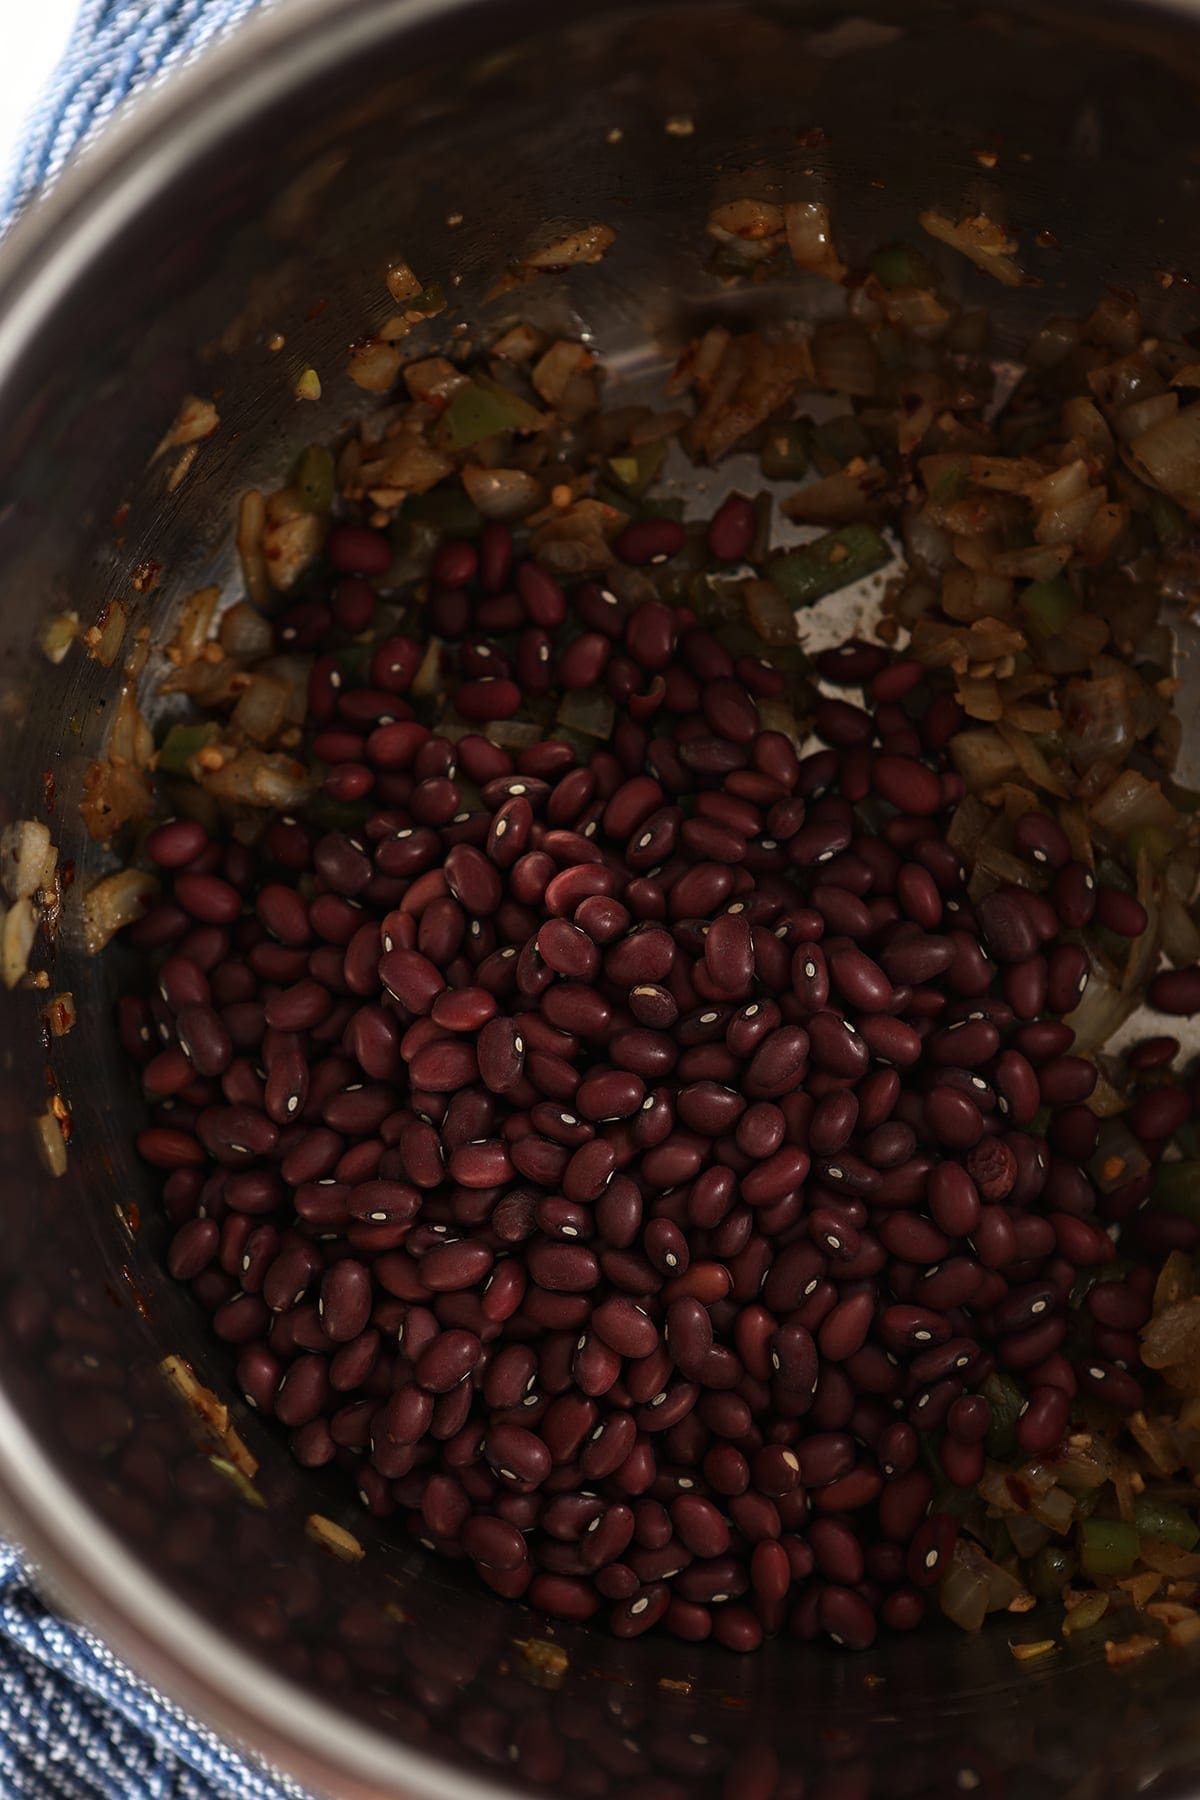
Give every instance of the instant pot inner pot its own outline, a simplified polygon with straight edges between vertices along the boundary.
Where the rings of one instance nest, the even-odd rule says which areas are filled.
[[[78,897],[110,866],[79,823],[82,774],[105,740],[120,674],[77,645],[55,666],[39,646],[46,621],[68,607],[87,625],[118,599],[154,645],[168,640],[180,598],[205,581],[239,589],[231,538],[242,491],[277,483],[304,442],[337,435],[367,399],[343,375],[349,344],[394,311],[382,276],[397,256],[447,289],[448,312],[409,341],[414,356],[464,333],[479,343],[517,316],[588,336],[619,392],[706,324],[810,310],[819,297],[799,279],[727,288],[707,270],[704,224],[714,197],[828,198],[846,259],[916,229],[917,210],[988,211],[1007,221],[1035,284],[1002,290],[962,264],[950,273],[996,317],[1003,354],[1046,314],[1087,310],[1110,282],[1135,293],[1152,324],[1179,334],[1195,325],[1198,25],[1149,12],[1023,15],[917,3],[847,14],[801,5],[544,9],[378,2],[294,13],[222,56],[84,169],[12,243],[0,321],[0,725],[5,816],[45,819],[74,877],[48,966],[51,990],[73,993],[79,1022],[65,1039],[43,1041],[39,991],[12,992],[3,1011],[0,1495],[66,1597],[97,1617],[165,1683],[345,1792],[467,1792],[469,1779],[576,1794],[864,1795],[1191,1792],[1200,1772],[1195,1660],[1165,1652],[1122,1672],[1069,1650],[1028,1669],[1012,1659],[1005,1618],[975,1639],[938,1627],[852,1657],[782,1639],[751,1659],[658,1638],[623,1644],[503,1605],[352,1504],[342,1474],[306,1473],[233,1393],[232,1357],[211,1341],[205,1317],[161,1271],[165,1232],[154,1184],[131,1155],[141,1105],[111,1024],[122,959],[84,954]],[[259,1464],[260,1511],[211,1469],[159,1364],[181,1356],[217,1392]],[[497,277],[531,244],[598,220],[618,234],[604,261],[484,302]],[[221,422],[173,484],[179,453],[153,454],[187,393],[214,400]],[[57,1094],[71,1115],[65,1174],[47,1173],[30,1127]],[[312,1511],[346,1525],[366,1552],[347,1564],[305,1537]],[[307,365],[322,373],[321,402],[298,404],[292,386]]]

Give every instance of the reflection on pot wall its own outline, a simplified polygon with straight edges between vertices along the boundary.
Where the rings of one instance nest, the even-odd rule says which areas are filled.
[[[996,313],[1014,346],[1038,316],[1090,306],[1107,281],[1132,289],[1162,329],[1191,326],[1196,169],[1193,31],[1153,14],[1027,18],[934,5],[869,8],[869,22],[798,6],[596,9],[564,26],[548,8],[475,6],[405,24],[406,7],[379,2],[312,27],[326,41],[322,73],[206,137],[190,122],[164,175],[78,265],[78,285],[31,325],[0,338],[0,554],[5,598],[0,679],[4,817],[46,820],[65,876],[62,918],[32,953],[49,987],[18,987],[6,1005],[0,1130],[7,1169],[0,1261],[6,1394],[47,1455],[144,1566],[271,1668],[396,1741],[397,1784],[421,1790],[403,1747],[428,1750],[492,1781],[543,1785],[549,1792],[808,1796],[1040,1793],[1184,1792],[1200,1771],[1191,1658],[1159,1658],[1116,1674],[1082,1651],[1029,1671],[1013,1665],[1002,1626],[974,1641],[937,1631],[847,1659],[784,1640],[750,1660],[655,1639],[623,1645],[488,1601],[450,1565],[431,1563],[401,1528],[348,1506],[342,1472],[303,1474],[244,1404],[193,1300],[160,1271],[167,1229],[159,1195],[130,1150],[140,1104],[111,1028],[122,957],[86,955],[81,894],[117,863],[82,830],[78,807],[143,628],[161,643],[184,596],[208,581],[237,591],[232,532],[244,491],[278,485],[305,441],[336,436],[370,401],[343,374],[352,344],[396,311],[383,272],[400,255],[447,292],[447,310],[404,340],[406,356],[524,317],[589,337],[618,381],[670,352],[708,321],[813,307],[818,289],[797,276],[734,289],[708,270],[704,224],[714,197],[827,198],[847,256],[912,230],[918,208],[983,209],[1004,218],[1038,284],[1002,291],[956,272]],[[484,298],[531,245],[595,220],[617,232],[603,263]],[[187,394],[213,402],[219,425],[155,454]],[[343,1562],[305,1528],[314,1511],[354,1533],[366,1556]],[[45,655],[47,622],[72,609],[97,634]],[[41,1012],[52,994],[72,994],[78,1023],[56,1039]],[[381,44],[342,60],[342,26],[375,19]],[[230,1411],[199,1427],[187,1367]],[[49,1110],[68,1116],[64,1173],[52,1126],[29,1131]],[[322,376],[318,403],[295,400],[296,379],[310,367]],[[325,1744],[330,1769],[353,1766],[347,1736]],[[103,632],[116,601],[128,616],[119,650]],[[23,273],[10,262],[0,301],[17,304]],[[239,1479],[255,1465],[256,1506]]]

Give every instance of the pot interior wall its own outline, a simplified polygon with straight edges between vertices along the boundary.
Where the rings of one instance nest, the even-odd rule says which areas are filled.
[[[414,355],[460,324],[479,340],[520,315],[590,336],[618,382],[662,358],[705,322],[813,308],[821,297],[798,280],[730,289],[705,270],[704,222],[714,196],[829,197],[846,258],[915,230],[919,208],[1001,211],[1038,283],[1010,291],[950,268],[1014,346],[1037,317],[1088,308],[1110,282],[1138,293],[1153,324],[1179,332],[1196,323],[1197,29],[1149,13],[1041,18],[929,4],[867,7],[852,19],[805,5],[583,8],[409,6],[379,3],[310,14],[312,54],[264,67],[226,64],[221,92],[190,96],[176,132],[158,134],[135,172],[120,156],[102,196],[78,182],[65,209],[74,244],[17,243],[0,296],[12,309],[0,333],[0,768],[5,816],[45,818],[75,875],[54,947],[35,959],[76,999],[80,1023],[62,1042],[43,1039],[38,991],[12,992],[3,1009],[1,1296],[5,1393],[45,1457],[146,1569],[271,1669],[324,1697],[344,1719],[325,1745],[332,1768],[355,1766],[350,1717],[364,1718],[396,1744],[397,1781],[422,1791],[402,1752],[411,1745],[498,1779],[597,1796],[654,1778],[739,1796],[812,1793],[1067,1792],[1086,1770],[1088,1794],[1185,1790],[1200,1770],[1190,1659],[1161,1657],[1115,1676],[1096,1654],[1060,1654],[1031,1674],[1012,1661],[1004,1620],[976,1641],[938,1630],[850,1659],[782,1640],[747,1662],[719,1650],[553,1629],[495,1601],[352,1504],[342,1478],[304,1474],[234,1394],[230,1368],[189,1297],[160,1273],[164,1231],[155,1187],[130,1154],[140,1106],[110,1024],[122,959],[83,954],[78,896],[110,865],[78,822],[84,771],[104,740],[119,678],[76,646],[54,667],[37,648],[42,625],[66,606],[88,623],[114,598],[161,643],[182,595],[209,579],[238,589],[230,537],[242,490],[279,483],[302,444],[345,428],[364,400],[343,374],[349,344],[392,312],[382,272],[398,254],[448,290],[450,310],[411,345]],[[194,1443],[157,1367],[168,1352],[186,1357],[225,1401],[258,1460],[266,1513],[247,1507]],[[486,291],[528,244],[596,219],[618,230],[604,262],[488,302]],[[153,455],[185,392],[215,397],[222,424],[172,491],[173,454]],[[67,1173],[52,1180],[33,1154],[30,1119],[46,1110],[49,1082],[71,1110]],[[367,1548],[361,1565],[340,1564],[305,1540],[304,1515],[317,1509],[344,1523]],[[551,1636],[566,1658],[539,1669],[515,1644]],[[295,374],[311,364],[324,381],[317,406],[293,400]],[[98,1548],[81,1541],[68,1559],[103,1587]]]

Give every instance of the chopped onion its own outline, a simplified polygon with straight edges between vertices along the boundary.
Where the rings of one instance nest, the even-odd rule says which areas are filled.
[[[1071,559],[1071,545],[1032,545],[1032,546],[998,552],[991,558],[991,568],[995,574],[1014,578],[1034,580],[1052,580]]]
[[[808,272],[836,282],[843,281],[847,272],[845,265],[838,256],[832,237],[829,209],[825,203],[816,201],[798,201],[786,204],[783,209],[783,221],[790,253],[797,266]]]
[[[352,348],[346,371],[357,386],[371,393],[386,393],[394,384],[401,366],[403,353],[395,344],[374,338]]]
[[[615,240],[616,232],[606,224],[595,223],[577,229],[522,258],[525,267],[537,271],[558,269],[578,263],[597,264]]]
[[[532,546],[537,559],[557,573],[569,574],[607,570],[614,558],[608,540],[618,532],[627,520],[624,513],[595,499],[586,498],[577,501],[538,526],[532,535]]]
[[[291,491],[284,489],[270,496],[266,504],[266,521],[261,542],[268,582],[278,592],[288,592],[318,554],[324,539],[327,521],[304,509]]]
[[[1081,541],[1088,531],[1097,512],[1105,500],[1105,490],[1098,486],[1086,490],[1062,504],[1043,509],[1036,518],[1034,534],[1039,544],[1074,546]]]
[[[183,400],[173,425],[156,448],[153,460],[171,448],[185,447],[197,443],[210,435],[218,428],[220,421],[217,410],[211,401],[192,395],[186,395]]]
[[[26,973],[37,930],[38,916],[30,900],[23,898],[14,901],[0,917],[0,975],[6,988],[12,990]]]
[[[1018,1555],[1023,1558],[1030,1558],[1048,1542],[1051,1534],[1049,1528],[1030,1514],[1016,1512],[1006,1515],[1005,1521],[1009,1536]]]
[[[290,811],[303,804],[311,792],[313,779],[304,765],[285,755],[248,748],[241,751],[218,769],[206,770],[201,777],[204,790],[221,800],[263,808]]]
[[[262,661],[255,672],[275,678],[287,689],[286,718],[290,724],[303,724],[307,717],[308,682],[313,658],[302,654],[285,652]]]
[[[1061,427],[1065,437],[1086,449],[1093,467],[1105,468],[1110,464],[1114,451],[1113,437],[1106,421],[1094,401],[1086,396],[1076,395],[1065,402],[1062,409]]]
[[[1072,1050],[1074,1054],[1088,1055],[1102,1048],[1140,1004],[1140,996],[1118,989],[1099,966],[1093,964],[1089,980],[1079,1004],[1063,1021],[1076,1033]]]
[[[985,728],[959,733],[950,740],[949,747],[951,759],[972,794],[983,794],[993,789],[1017,768],[1017,758],[1010,747],[996,730]]]
[[[1067,682],[1063,691],[1062,708],[1064,717],[1063,740],[1077,768],[1083,771],[1101,759],[1115,764],[1123,760],[1134,740],[1128,688],[1122,673],[1088,681],[1076,679]]]
[[[0,835],[0,881],[11,900],[30,899],[39,886],[51,847],[50,831],[44,823],[34,820],[21,820],[8,825]]]
[[[485,518],[496,520],[512,520],[527,516],[542,504],[544,496],[541,484],[533,475],[518,469],[488,469],[469,464],[462,469],[462,482],[471,501]]]
[[[106,946],[118,930],[140,918],[159,892],[159,881],[152,873],[135,868],[127,868],[101,879],[84,896],[82,906],[82,922],[84,946],[89,955],[95,955]]]
[[[1090,806],[1090,815],[1094,823],[1115,837],[1122,838],[1138,827],[1150,826],[1170,828],[1178,821],[1177,811],[1163,793],[1157,780],[1152,782],[1131,767],[1123,770]]]
[[[1124,442],[1130,442],[1176,416],[1179,406],[1177,392],[1152,395],[1121,408],[1114,421],[1118,435]]]
[[[531,371],[532,385],[541,398],[567,418],[579,418],[595,409],[600,394],[595,371],[596,356],[583,344],[572,340],[559,340],[550,346]]]
[[[269,653],[274,635],[270,624],[253,605],[239,600],[221,616],[218,632],[219,641],[226,654],[238,661],[246,662],[255,660]]]
[[[124,604],[119,600],[112,600],[103,606],[95,624],[83,633],[83,640],[88,649],[89,655],[106,668],[113,666],[119,655],[126,629],[128,616]]]
[[[803,737],[792,707],[786,699],[781,697],[761,696],[757,701],[763,730],[778,732],[788,737],[795,747],[799,748]]]
[[[404,382],[413,398],[432,407],[439,414],[459,388],[469,384],[470,378],[444,357],[431,357],[412,362],[404,367]]]
[[[1185,967],[1200,961],[1200,930],[1182,901],[1172,893],[1166,892],[1160,903],[1160,946],[1171,963],[1178,967]]]
[[[1185,1363],[1193,1364],[1200,1361],[1200,1297],[1193,1296],[1167,1307],[1155,1316],[1142,1332],[1142,1361],[1151,1369],[1161,1370]]]
[[[67,1148],[61,1124],[54,1112],[49,1110],[32,1118],[31,1125],[36,1151],[46,1172],[55,1178],[61,1178],[67,1170]]]
[[[1016,241],[1009,238],[1001,226],[982,212],[956,222],[933,210],[925,210],[918,215],[920,224],[927,233],[969,258],[978,268],[1008,286],[1021,285],[1025,278],[1012,253],[1017,249]]]
[[[62,662],[79,633],[79,614],[73,610],[67,610],[51,616],[41,634],[40,643],[43,653],[54,665]]]
[[[207,586],[189,595],[184,601],[180,611],[169,653],[174,652],[170,659],[187,665],[202,654],[208,641],[215,612],[220,596],[220,589],[216,586]]]
[[[899,287],[886,292],[885,303],[888,319],[917,340],[931,342],[943,337],[954,316],[951,310],[930,290],[919,287]],[[901,453],[905,453],[901,442]]]
[[[1125,454],[1130,467],[1143,479],[1175,500],[1191,514],[1200,513],[1200,400],[1182,409],[1175,415],[1143,432],[1131,441]]]
[[[231,724],[262,745],[268,743],[281,728],[287,715],[290,692],[287,683],[269,674],[254,671],[249,677],[231,715]]]
[[[1026,363],[1031,370],[1041,372],[1057,367],[1079,345],[1081,333],[1079,321],[1068,317],[1054,316],[1043,322],[1026,345],[1024,353]]]
[[[400,257],[385,270],[385,281],[391,297],[398,305],[422,293],[422,284],[406,261]]]
[[[963,1630],[977,1631],[981,1628],[988,1609],[989,1585],[984,1565],[988,1560],[969,1541],[960,1536],[955,1544],[950,1568],[939,1584],[938,1595],[940,1611]]]
[[[493,342],[490,353],[494,356],[502,357],[510,362],[521,365],[529,363],[542,347],[544,340],[542,333],[527,321],[518,321]]]
[[[719,243],[735,247],[739,257],[748,263],[765,261],[777,252],[783,237],[785,216],[778,205],[743,197],[716,205],[710,214],[706,229]]]

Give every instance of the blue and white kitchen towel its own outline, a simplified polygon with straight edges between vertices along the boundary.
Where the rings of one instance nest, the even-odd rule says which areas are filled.
[[[10,170],[0,167],[0,228],[61,171],[73,152],[101,126],[127,98],[196,55],[269,0],[82,0],[67,50],[31,116]],[[24,0],[11,0],[18,11]]]
[[[0,1544],[0,1800],[304,1800],[295,1785],[256,1767],[133,1675],[92,1634],[59,1620],[40,1600],[17,1551]],[[268,0],[83,0],[71,42],[32,116],[8,175],[0,168],[0,228],[61,172],[70,157],[128,98],[199,52]]]

